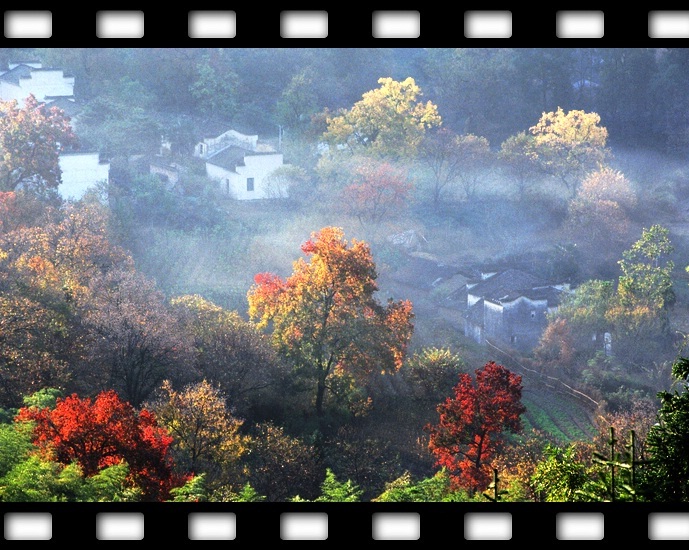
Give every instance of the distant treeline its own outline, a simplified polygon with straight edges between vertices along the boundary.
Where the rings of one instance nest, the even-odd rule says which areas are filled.
[[[647,147],[666,152],[683,151],[689,144],[689,113],[685,107],[689,98],[689,49],[683,48],[136,48],[75,48],[19,49],[0,49],[0,67],[10,62],[38,60],[46,67],[58,67],[75,76],[75,98],[86,102],[99,97],[105,109],[107,102],[145,108],[146,113],[154,111],[212,115],[251,131],[278,135],[278,125],[290,132],[312,120],[315,115],[351,106],[383,76],[398,79],[413,77],[424,93],[425,99],[437,104],[445,125],[458,133],[471,133],[486,137],[495,148],[506,138],[529,127],[544,112],[575,109],[598,113],[613,140],[626,146]]]

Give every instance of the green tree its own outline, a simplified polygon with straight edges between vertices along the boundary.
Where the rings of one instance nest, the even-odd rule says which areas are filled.
[[[460,356],[449,349],[430,346],[422,348],[409,357],[402,368],[401,372],[404,378],[409,384],[409,391],[414,398],[435,404],[448,395],[457,381],[459,374],[466,369],[466,365]]]
[[[459,156],[460,168],[457,173],[457,177],[464,192],[467,200],[472,200],[476,196],[480,183],[485,177],[485,173],[492,163],[493,157],[488,140],[484,137],[479,136],[472,134],[459,135],[457,141],[457,152]]]
[[[519,97],[524,105],[520,108],[524,114],[531,113],[546,112],[554,105],[561,105],[572,104],[574,92],[572,84],[578,76],[574,74],[576,48],[518,48],[513,51],[513,71],[519,76],[515,85],[519,92]]]
[[[360,502],[363,490],[350,480],[343,482],[339,481],[331,468],[326,468],[325,478],[321,485],[321,494],[312,502]],[[309,502],[298,495],[291,499],[292,502]]]
[[[649,457],[648,463],[640,474],[640,492],[649,500],[657,502],[689,502],[689,394],[687,387],[689,376],[689,359],[680,356],[673,364],[672,371],[677,387],[674,391],[659,391],[660,407],[657,416],[657,423],[650,428],[646,440]]]
[[[43,459],[36,453],[16,465],[2,480],[0,487],[0,501],[9,502],[74,502],[90,500],[87,494],[87,489],[81,469],[77,464],[63,465],[59,463]]]
[[[534,136],[523,131],[509,137],[501,143],[500,149],[497,154],[499,161],[516,180],[519,198],[523,199],[533,180],[537,167],[537,156],[534,150],[535,140]]]
[[[671,242],[668,229],[659,225],[654,225],[642,231],[642,236],[628,250],[623,253],[623,259],[619,263],[622,273],[619,280],[619,292],[624,303],[628,299],[630,304],[639,300],[653,310],[666,312],[675,302],[675,294],[673,289],[672,274],[674,263],[669,257],[674,251],[674,246]]]
[[[408,470],[396,479],[386,484],[385,489],[381,494],[371,500],[373,502],[468,502],[472,500],[467,491],[453,489],[451,476],[446,468],[440,468],[433,476],[416,481]]]
[[[140,82],[128,76],[124,76],[118,79],[108,82],[101,94],[93,98],[84,108],[79,117],[79,133],[83,140],[98,149],[102,155],[111,158],[115,156],[125,156],[145,152],[156,155],[160,150],[162,130],[159,123],[152,114],[151,108],[154,104],[156,98],[146,91]]]
[[[669,258],[675,249],[669,237],[669,230],[659,225],[655,225],[648,229],[644,229],[641,237],[627,250],[623,252],[623,259],[619,261],[621,272],[616,285],[613,281],[591,280],[582,284],[572,293],[566,296],[551,320],[564,319],[578,342],[577,348],[603,351],[602,337],[606,331],[613,335],[612,352],[629,367],[643,367],[667,354],[666,346],[670,337],[670,311],[676,300],[672,277],[674,262]]]
[[[128,482],[129,468],[125,462],[106,467],[90,477],[85,477],[81,468],[75,463],[66,465],[43,458],[36,454],[32,454],[18,463],[4,476],[0,478],[0,502],[139,502],[142,492],[140,488],[133,486]]]
[[[250,483],[246,483],[241,489],[238,493],[233,494],[229,497],[228,501],[235,502],[262,502],[266,500],[265,496],[259,495],[257,491],[252,487]]]
[[[677,87],[672,78],[661,83],[662,73],[658,70],[664,65],[657,56],[658,52],[653,48],[601,48],[595,52],[600,60],[598,81],[599,85],[596,90],[596,101],[598,111],[605,120],[610,131],[620,143],[646,145],[656,143],[665,138],[663,134],[668,120],[672,120],[673,111],[678,113],[676,101],[684,101],[679,97],[686,96],[686,91],[677,96]],[[663,94],[656,94],[659,89],[663,90]]]
[[[195,475],[182,486],[173,488],[170,491],[173,502],[199,502],[208,500],[206,485],[206,476],[205,472],[200,474]]]
[[[305,131],[308,127],[311,120],[311,116],[317,112],[317,97],[314,91],[314,84],[315,76],[312,69],[305,68],[293,76],[278,100],[276,109],[278,122],[291,130],[299,133]]]
[[[26,407],[49,408],[54,408],[57,403],[58,398],[64,397],[64,391],[54,388],[44,388],[37,391],[32,394],[24,396],[23,402]]]
[[[616,347],[617,353],[632,365],[641,365],[657,359],[669,341],[670,336],[670,311],[676,300],[672,277],[674,262],[669,258],[675,250],[669,236],[669,230],[659,224],[643,230],[641,238],[623,253],[623,258],[619,263],[622,273],[619,278],[616,303],[606,312],[606,317],[614,325],[615,335],[618,340]]]
[[[190,87],[190,93],[197,102],[197,107],[200,112],[206,115],[220,116],[225,119],[232,119],[237,109],[237,99],[238,77],[233,71],[226,67],[220,69],[214,65],[210,57],[206,56],[197,65],[197,77]]]
[[[433,90],[437,103],[442,106],[445,125],[459,134],[479,134],[488,137],[490,141],[500,142],[513,130],[522,127],[529,117],[524,114],[525,106],[534,99],[532,94],[523,93],[519,86],[523,71],[519,71],[515,65],[516,56],[523,49],[482,47],[478,48],[433,48],[426,51],[422,70],[429,89]]]
[[[531,480],[535,491],[540,501],[547,502],[572,502],[591,501],[586,495],[586,491],[595,476],[585,464],[586,456],[590,457],[590,451],[575,442],[563,447],[548,443],[544,451],[545,457],[537,464]]]
[[[614,303],[616,292],[614,281],[594,279],[585,282],[578,286],[573,292],[565,294],[564,298],[556,311],[549,316],[549,325],[561,319],[565,321],[576,342],[575,348],[582,350],[602,350],[604,334],[612,329],[611,324],[606,315],[608,310]]]
[[[435,105],[428,100],[425,104],[419,99],[423,94],[413,78],[409,77],[400,82],[388,77],[377,80],[381,87],[363,94],[362,99],[349,110],[342,110],[327,119],[327,129],[323,136],[324,140],[335,150],[342,147],[355,153],[363,150],[371,154],[390,158],[394,160],[414,156],[426,130],[441,125],[441,118]]]
[[[12,422],[7,424],[0,424],[0,479],[7,475],[9,471],[19,463],[27,458],[33,449],[32,440],[32,425],[24,423],[16,423]]]

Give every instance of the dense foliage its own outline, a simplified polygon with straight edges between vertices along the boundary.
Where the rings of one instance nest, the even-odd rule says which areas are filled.
[[[612,501],[687,502],[687,360],[682,357],[688,329],[686,206],[689,182],[683,155],[689,148],[687,49],[668,48],[206,49],[2,49],[0,60],[35,59],[75,75],[75,118],[34,100],[0,102],[0,501],[120,501],[327,502]],[[467,282],[505,266],[517,266],[558,284],[564,292],[532,353],[479,345],[463,332]],[[226,197],[191,152],[211,123],[253,134],[279,149],[290,164],[270,175],[271,199],[244,203]],[[99,151],[111,164],[111,179],[77,200],[60,199],[60,154],[78,145]],[[179,167],[180,183],[157,179],[143,161],[151,156]]]

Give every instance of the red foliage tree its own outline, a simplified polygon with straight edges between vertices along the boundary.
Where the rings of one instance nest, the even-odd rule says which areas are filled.
[[[429,448],[435,456],[437,466],[446,467],[450,473],[454,489],[468,489],[470,493],[486,489],[491,479],[492,472],[490,463],[495,454],[502,433],[506,430],[516,434],[522,430],[521,414],[526,410],[521,401],[521,376],[514,374],[503,366],[491,361],[475,371],[475,383],[469,374],[462,373],[454,389],[454,395],[438,405],[439,421],[436,425],[427,425],[426,429],[430,432]]]
[[[85,476],[92,476],[102,469],[126,461],[130,469],[130,481],[143,490],[142,499],[146,501],[163,501],[170,498],[170,489],[184,484],[190,478],[174,474],[174,464],[168,450],[173,440],[165,428],[158,425],[155,415],[145,409],[138,412],[127,402],[121,400],[112,390],[99,393],[93,400],[89,398],[81,399],[75,394],[58,400],[54,408],[23,407],[17,414],[17,421],[34,421],[33,442],[43,454],[64,464],[77,462],[82,469]]]
[[[343,190],[344,205],[347,211],[358,218],[362,224],[369,222],[377,225],[393,213],[399,212],[412,188],[412,184],[408,181],[404,172],[385,162],[368,161],[357,169],[353,182]]]

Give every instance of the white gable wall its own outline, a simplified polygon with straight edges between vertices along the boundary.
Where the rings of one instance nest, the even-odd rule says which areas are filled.
[[[39,102],[46,102],[46,97],[53,96],[73,96],[75,77],[65,77],[62,69],[39,69],[31,72],[30,78],[21,78],[18,85],[10,82],[0,81],[0,99],[7,101],[14,99],[18,102],[19,106],[23,107],[25,98],[33,94]]]
[[[236,167],[235,172],[207,162],[207,174],[209,178],[219,182],[221,190],[238,200],[247,200],[275,198],[268,187],[266,179],[274,170],[283,165],[283,154],[279,153],[272,154],[260,154],[256,155],[248,154],[244,156],[244,165]],[[249,179],[253,177],[253,190],[250,190]]]
[[[109,177],[110,163],[100,163],[98,153],[70,153],[60,155],[59,160],[59,164],[62,171],[62,183],[58,186],[58,191],[62,198],[66,200],[77,200],[81,199],[87,190],[92,187],[101,182],[108,181]]]
[[[258,135],[246,135],[233,130],[228,131],[214,138],[206,138],[195,146],[194,155],[201,158],[207,158],[215,153],[233,145],[249,149],[253,151],[257,149],[258,145]]]

